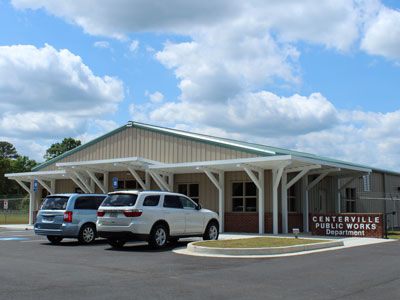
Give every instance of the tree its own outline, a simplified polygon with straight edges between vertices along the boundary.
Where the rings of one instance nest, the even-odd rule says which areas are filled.
[[[76,140],[72,138],[64,138],[62,142],[58,143],[52,144],[50,148],[46,150],[46,154],[44,155],[44,159],[47,161],[52,159],[62,154],[63,153],[73,149],[81,145],[81,141],[80,140]]]
[[[19,156],[18,158],[12,161],[11,160],[11,165],[13,172],[17,173],[18,172],[30,172],[32,169],[33,168],[39,164],[34,160],[30,160],[29,157],[25,156]]]
[[[0,159],[3,159],[7,158],[11,159],[15,159],[19,156],[16,149],[14,145],[8,142],[4,141],[0,141]]]

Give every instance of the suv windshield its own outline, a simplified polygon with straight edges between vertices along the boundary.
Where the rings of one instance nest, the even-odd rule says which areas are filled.
[[[69,197],[62,197],[59,196],[55,197],[47,197],[44,201],[41,207],[41,209],[46,210],[65,210],[66,208]]]
[[[136,202],[137,198],[137,195],[135,194],[112,194],[107,197],[102,204],[102,206],[134,206]]]

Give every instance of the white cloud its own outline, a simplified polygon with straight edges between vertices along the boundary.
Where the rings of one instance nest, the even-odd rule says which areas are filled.
[[[110,46],[109,42],[105,41],[96,41],[93,45],[98,48],[110,48]]]
[[[133,40],[135,41],[132,41],[129,47],[129,49],[131,52],[135,52],[138,48],[139,44],[139,41],[137,40]]]
[[[390,59],[400,59],[400,12],[395,10],[384,7],[382,7],[378,15],[370,21],[366,28],[366,31],[361,43],[361,48],[371,55],[380,55]]]
[[[89,68],[83,63],[81,58],[65,49],[58,51],[49,45],[39,48],[28,45],[0,46],[0,131],[4,137],[23,139],[58,139],[68,136],[76,136],[87,130],[89,122],[102,116],[116,111],[118,103],[124,98],[123,85],[120,80],[107,76],[102,77],[95,76]]]
[[[163,102],[164,98],[164,95],[161,93],[157,91],[156,92],[152,94],[147,90],[145,92],[145,96],[148,97],[149,97],[150,101],[154,103],[159,103]]]

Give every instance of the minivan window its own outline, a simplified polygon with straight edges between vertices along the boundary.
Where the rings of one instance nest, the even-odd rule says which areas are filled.
[[[160,198],[160,196],[158,195],[150,195],[145,198],[143,202],[143,206],[157,206],[159,202]]]
[[[46,210],[65,210],[66,208],[69,197],[63,197],[58,196],[54,197],[47,197],[44,201],[42,205],[41,209]]]
[[[136,202],[137,198],[137,195],[135,194],[114,194],[107,196],[107,197],[102,204],[102,206],[134,206]]]

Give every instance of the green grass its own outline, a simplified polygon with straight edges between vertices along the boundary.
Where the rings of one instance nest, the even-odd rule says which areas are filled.
[[[388,238],[391,239],[400,239],[400,231],[388,231]]]
[[[195,245],[208,247],[229,248],[254,248],[275,247],[279,247],[299,245],[317,243],[324,242],[328,242],[327,240],[311,239],[307,239],[297,238],[299,239],[291,238],[285,238],[263,237],[257,237],[253,238],[236,239],[228,240],[208,241],[196,242]]]
[[[29,215],[26,211],[26,213],[1,213],[0,216],[0,225],[3,224],[28,224],[29,222]]]

